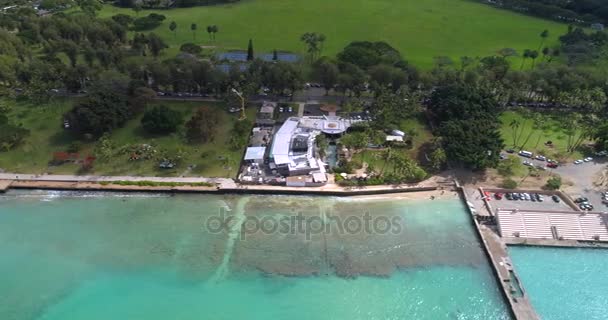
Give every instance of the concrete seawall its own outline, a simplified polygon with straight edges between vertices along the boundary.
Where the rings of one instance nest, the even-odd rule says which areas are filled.
[[[129,185],[83,181],[17,180],[0,180],[0,191],[4,192],[10,189],[38,189],[51,190],[84,191],[141,192],[156,192],[218,194],[263,194],[304,195],[335,196],[349,196],[372,195],[427,191],[437,190],[439,186],[373,186],[357,188],[348,188],[334,187],[328,188],[300,187],[266,186],[247,186],[225,187],[220,185],[216,186],[193,186],[189,185],[177,186],[151,186]]]

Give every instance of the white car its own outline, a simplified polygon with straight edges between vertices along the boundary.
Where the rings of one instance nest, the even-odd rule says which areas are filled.
[[[535,158],[537,160],[544,161],[548,159],[546,157],[541,155],[537,155]]]
[[[578,160],[574,161],[574,164],[579,165],[577,164],[581,164],[585,161],[581,160]]]
[[[527,166],[533,166],[533,163],[529,161],[524,161],[523,164]]]
[[[585,162],[589,162],[593,160],[593,158],[592,157],[588,157],[583,160]]]

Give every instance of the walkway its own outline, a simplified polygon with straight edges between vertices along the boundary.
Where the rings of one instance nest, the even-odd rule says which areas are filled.
[[[489,226],[481,224],[477,221],[477,216],[492,216],[481,197],[480,191],[473,186],[464,186],[462,190],[473,217],[475,226],[482,240],[483,244],[490,259],[491,264],[495,271],[499,283],[515,317],[518,320],[536,320],[540,319],[534,310],[514,270],[505,244],[497,233]],[[521,289],[522,295],[517,297],[518,289]]]
[[[237,185],[233,179],[223,178],[186,177],[151,177],[129,176],[116,176],[68,175],[40,175],[28,174],[6,173],[0,173],[0,180],[27,181],[68,182],[89,182],[93,183],[98,182],[127,181],[141,181],[164,182],[189,183],[200,183],[202,182],[215,184],[222,188],[237,188]]]

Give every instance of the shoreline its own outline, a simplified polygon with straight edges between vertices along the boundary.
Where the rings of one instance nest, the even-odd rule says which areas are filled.
[[[334,184],[330,184],[319,187],[297,187],[262,185],[244,185],[236,183],[231,179],[222,178],[212,179],[205,178],[161,177],[99,176],[40,175],[6,174],[0,174],[0,193],[15,189],[30,189],[80,191],[146,192],[191,193],[226,194],[256,194],[342,196],[350,197],[370,195],[385,195],[421,192],[430,192],[439,190],[446,191],[453,190],[454,185],[445,183],[441,185],[431,179],[417,184],[399,185],[383,185],[345,188]],[[140,185],[142,181],[150,182],[150,185]],[[133,182],[129,184],[123,182]]]

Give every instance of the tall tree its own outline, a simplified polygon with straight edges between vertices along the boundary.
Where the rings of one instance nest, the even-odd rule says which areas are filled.
[[[545,29],[540,35],[541,40],[540,44],[538,48],[538,51],[540,51],[546,40],[549,36],[549,31]]]
[[[212,28],[213,38],[214,42],[216,39],[216,35],[219,31],[219,27],[217,25],[213,25]]]
[[[192,117],[186,124],[186,135],[191,142],[200,142],[204,143],[214,140],[216,131],[216,127],[220,120],[220,115],[216,108],[204,106],[198,109]]]
[[[320,58],[313,66],[313,78],[318,81],[322,84],[326,91],[326,96],[330,90],[334,88],[338,81],[339,70],[336,64],[326,58]]]
[[[196,23],[192,23],[190,28],[193,34],[193,39],[196,40],[196,35],[197,25]]]
[[[247,61],[251,61],[254,60],[254,52],[252,39],[249,39],[247,54]]]
[[[535,67],[535,62],[539,55],[539,52],[535,50],[534,50],[530,52],[530,56],[529,56],[532,60],[533,61],[532,65],[532,69],[536,68]]]
[[[520,70],[524,70],[523,69],[525,63],[525,60],[530,57],[532,51],[529,49],[525,49],[523,54],[522,55],[522,62],[520,68]]]
[[[315,60],[319,53],[321,52],[323,43],[326,39],[325,35],[321,34],[318,34],[314,32],[308,32],[301,35],[300,39],[307,47],[307,51],[309,55],[311,64]]]
[[[173,21],[171,22],[169,27],[170,31],[174,33],[174,37],[176,37],[176,33],[177,25],[175,21]]]
[[[209,40],[212,40],[213,27],[212,25],[208,25],[206,28],[206,30],[209,36]]]
[[[148,42],[148,46],[150,51],[155,58],[157,58],[161,53],[163,49],[168,48],[167,44],[158,36],[154,33],[150,33],[147,38]]]

